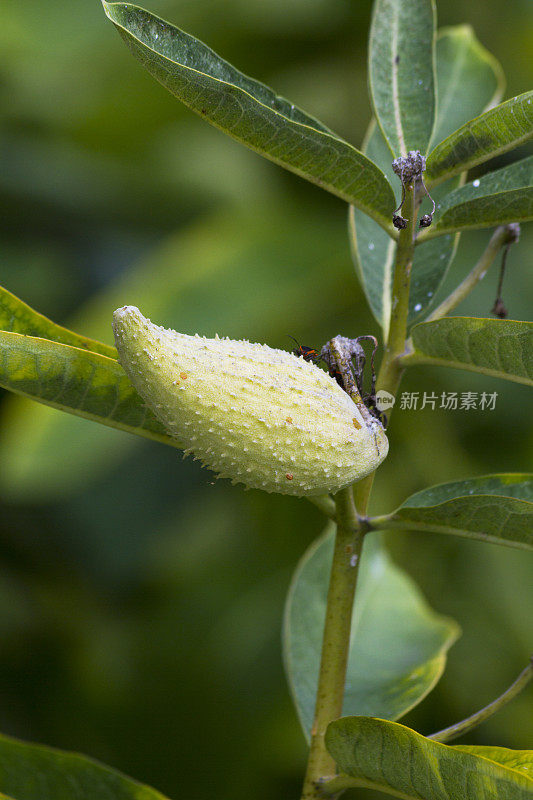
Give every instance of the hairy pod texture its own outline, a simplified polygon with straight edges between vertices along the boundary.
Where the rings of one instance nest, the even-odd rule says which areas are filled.
[[[388,454],[388,440],[378,419],[365,422],[357,405],[322,369],[288,352],[245,341],[185,335],[155,325],[131,305],[115,311],[113,325],[120,362],[138,392],[172,436],[185,443],[185,453],[192,453],[221,477],[269,492],[306,496],[334,493],[373,471]]]

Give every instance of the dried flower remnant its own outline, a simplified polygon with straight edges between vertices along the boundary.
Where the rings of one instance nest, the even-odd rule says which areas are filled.
[[[392,162],[392,168],[396,175],[400,178],[402,186],[402,193],[400,202],[398,206],[394,211],[392,220],[395,228],[401,230],[407,228],[408,220],[399,214],[404,204],[405,198],[405,190],[407,186],[414,186],[417,194],[420,195],[423,193],[428,197],[432,204],[432,210],[430,214],[424,214],[419,221],[419,227],[424,228],[429,227],[432,223],[436,205],[425,185],[423,178],[423,173],[426,167],[426,159],[418,150],[408,151],[407,156],[399,157]]]

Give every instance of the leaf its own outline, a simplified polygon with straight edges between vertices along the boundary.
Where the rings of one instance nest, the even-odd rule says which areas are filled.
[[[166,434],[163,427],[146,407],[117,361],[98,354],[43,339],[8,332],[0,331],[0,386],[45,404],[97,422],[179,447],[179,443]]]
[[[111,335],[111,311],[127,302],[148,310],[150,316],[165,325],[192,334],[197,332],[207,336],[226,335],[236,339],[248,338],[288,349],[293,346],[285,333],[299,336],[309,314],[313,318],[323,312],[323,296],[334,286],[345,286],[344,225],[336,210],[308,209],[303,215],[297,201],[278,207],[262,204],[210,214],[162,240],[156,247],[122,273],[100,293],[89,298],[67,324],[105,342]],[[90,424],[83,419],[13,395],[3,400],[0,419],[0,493],[25,502],[62,497],[80,489],[146,445],[140,437],[124,435],[121,431]]]
[[[414,366],[420,364],[431,364],[467,370],[533,386],[533,323],[528,322],[464,317],[446,317],[438,320],[417,324],[411,331],[410,351],[400,359],[402,366]]]
[[[358,276],[374,316],[383,329],[385,338],[387,337],[390,318],[392,283],[396,244],[383,228],[368,216],[351,204],[349,211],[349,236],[352,256]],[[390,181],[398,181],[391,168],[391,155],[387,144],[374,119],[370,124],[362,149],[384,172]]]
[[[500,64],[478,41],[470,24],[439,29],[436,50],[437,78],[438,84],[436,122],[430,146],[437,144],[470,119],[472,115],[481,113],[500,100],[505,86],[505,78]]]
[[[342,772],[351,777],[344,779],[343,788],[358,787],[377,789],[405,800],[487,800],[530,800],[533,796],[533,780],[522,772],[457,747],[437,743],[398,723],[362,717],[351,717],[338,720],[330,724],[326,733],[326,746]],[[335,778],[328,789],[328,783],[323,787],[328,793],[333,790]]]
[[[435,136],[444,136],[471,118],[472,113],[480,113],[498,98],[503,88],[501,67],[478,42],[469,26],[458,26],[439,31],[436,46],[436,57],[438,88],[438,100]],[[392,277],[396,245],[381,227],[352,205],[349,216],[350,239],[353,259],[372,312],[387,336],[390,316]],[[415,252],[410,297],[409,324],[426,314],[453,258],[459,237],[448,235],[444,238],[436,237],[434,241],[420,242]],[[390,149],[374,120],[368,130],[362,151],[380,167],[391,184],[399,187],[399,182],[392,169]],[[455,178],[433,191],[436,202],[446,197],[451,190],[459,184],[459,179]]]
[[[463,125],[434,148],[427,159],[426,174],[427,181],[433,185],[517,147],[533,136],[533,90],[506,101]]]
[[[451,534],[525,549],[533,547],[533,474],[514,474],[510,473],[483,477],[437,485],[424,490],[413,495],[391,514],[371,519],[371,524],[377,531],[396,528]]]
[[[368,537],[365,541],[355,601],[343,713],[374,714],[396,720],[421,701],[435,685],[444,670],[447,651],[460,634],[455,622],[434,612],[429,608],[416,585],[401,569],[395,566],[377,538]],[[334,541],[334,531],[332,525],[323,537],[313,543],[303,557],[294,574],[285,609],[283,641],[285,667],[292,694],[304,732],[308,736],[313,721],[327,593]]]
[[[521,772],[531,779],[533,776],[533,751],[521,750],[513,750],[501,747],[476,745],[455,745],[454,749],[464,752],[483,757],[516,771]]]
[[[388,230],[392,230],[391,216],[394,205],[394,196],[391,188],[381,171],[363,154],[315,119],[273,92],[270,88],[244,75],[197,39],[137,6],[124,3],[109,3],[102,0],[105,11],[133,53],[154,77],[186,105],[212,124],[260,154],[362,209]]]
[[[379,125],[394,157],[407,154],[408,150],[420,150],[423,155],[427,152],[434,124],[435,112],[434,45],[436,15],[434,3],[430,0],[376,0],[371,26],[369,48],[369,84],[374,111]]]
[[[501,169],[474,180],[450,193],[437,205],[437,215],[434,224],[419,239],[420,245],[424,241],[443,234],[460,230],[487,227],[514,222],[521,222],[533,219],[533,155]]]
[[[165,800],[164,796],[147,786],[139,783],[87,757],[78,754],[66,752],[39,745],[25,743],[5,736],[0,736],[0,789],[16,800]]]
[[[115,348],[78,334],[54,323],[43,315],[37,312],[3,287],[0,287],[0,329],[11,332],[46,339],[78,348],[85,349],[112,358],[117,359],[117,352]]]

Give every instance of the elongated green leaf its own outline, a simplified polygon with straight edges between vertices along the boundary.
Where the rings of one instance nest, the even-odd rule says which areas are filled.
[[[512,750],[507,748],[491,746],[473,745],[455,745],[454,749],[464,752],[483,757],[516,771],[521,772],[531,779],[533,778],[533,751],[529,750]]]
[[[0,736],[0,789],[8,794],[15,800],[165,800],[164,796],[147,786],[139,783],[87,757],[38,745],[25,743],[5,736]]]
[[[436,485],[413,495],[391,514],[374,518],[371,524],[377,529],[398,528],[445,533],[497,543],[519,548],[533,548],[533,474],[501,474]]]
[[[437,320],[416,325],[412,330],[411,351],[401,359],[402,366],[414,366],[420,364],[432,364],[467,370],[498,377],[524,384],[533,385],[533,323],[510,320],[503,320],[463,317],[446,317]]]
[[[533,220],[533,185],[525,188],[506,191],[470,200],[451,208],[442,215],[434,229],[425,239],[431,239],[442,234],[463,230],[490,227],[515,222],[524,222]]]
[[[390,318],[392,282],[396,245],[395,241],[375,221],[351,204],[349,208],[349,237],[353,261],[370,307],[376,319],[387,337]],[[384,172],[391,182],[399,183],[392,169],[392,158],[388,145],[374,119],[370,124],[362,149]]]
[[[405,800],[529,800],[533,797],[533,780],[523,772],[460,748],[437,743],[398,723],[362,717],[351,717],[338,720],[329,725],[326,735],[326,745],[341,771],[351,778],[337,779],[337,785],[343,782],[342,788],[359,787],[377,789]],[[332,792],[335,785],[335,779],[323,787]]]
[[[447,650],[457,638],[459,631],[456,623],[430,610],[413,581],[391,561],[378,539],[366,538],[354,609],[344,708],[344,714],[375,714],[396,720],[422,700],[433,687],[443,672]],[[333,551],[334,531],[329,527],[327,534],[311,545],[296,570],[287,601],[285,613],[283,641],[285,666],[292,694],[304,732],[307,737],[313,721],[329,575]]]
[[[475,115],[483,112],[490,104],[498,100],[503,90],[502,68],[479,43],[469,26],[458,26],[440,31],[437,38],[436,59],[438,86],[438,99],[436,125],[433,140],[438,141]],[[373,220],[352,206],[349,217],[350,239],[356,269],[374,315],[387,334],[390,315],[392,272],[397,245]],[[453,258],[458,238],[453,236],[437,237],[434,241],[421,243],[415,252],[410,298],[409,321],[410,325],[426,314]],[[381,168],[391,184],[399,189],[399,182],[391,167],[392,160],[389,148],[379,128],[372,121],[362,151]],[[460,182],[455,178],[434,190],[435,202],[442,201]],[[439,220],[442,211],[438,210],[435,220]]]
[[[99,354],[47,340],[9,332],[0,331],[0,386],[45,404],[103,424],[179,447],[178,443],[166,434],[162,425],[158,422],[131,385],[118,361]]]
[[[262,84],[244,75],[195,38],[137,6],[120,2],[108,3],[103,0],[104,9],[133,53],[156,79],[196,113],[237,140],[264,156],[362,209],[387,229],[392,230],[391,217],[394,201],[392,189],[379,169],[364,155],[316,120]]]
[[[427,239],[447,233],[460,230],[487,227],[514,222],[521,222],[533,219],[533,155],[473,181],[447,195],[441,202],[437,202],[437,213],[435,222],[420,239],[420,243]]]
[[[518,146],[533,136],[533,90],[508,100],[462,126],[434,148],[427,160],[426,176],[429,183],[434,184],[473,167],[512,149]]]
[[[236,339],[249,338],[289,349],[294,344],[279,335],[289,332],[297,336],[307,314],[321,314],[324,294],[344,275],[343,224],[337,213],[308,209],[303,215],[297,202],[279,209],[261,203],[241,209],[214,213],[168,237],[121,274],[99,294],[89,299],[69,321],[69,327],[105,341],[111,336],[110,311],[128,302],[149,311],[149,315],[164,325],[192,335],[197,332],[207,336],[226,335]],[[84,420],[14,395],[2,403],[0,446],[0,493],[25,502],[70,494],[144,445],[140,437],[124,435],[103,426],[87,425]],[[254,292],[250,292],[250,267],[253,265]],[[292,224],[285,224],[289,214]]]
[[[436,51],[437,77],[437,103],[436,122],[430,147],[439,143],[475,115],[480,114],[494,104],[500,101],[505,85],[505,79],[500,64],[478,41],[470,25],[460,25],[439,30]]]
[[[405,155],[410,150],[420,150],[424,155],[427,151],[434,124],[435,110],[434,46],[436,15],[433,0],[375,0],[369,43],[369,82],[373,106],[378,123],[394,157]]]
[[[117,359],[117,352],[115,348],[78,334],[54,323],[43,315],[37,312],[3,287],[0,287],[0,330],[3,330],[45,339],[87,350],[112,358]]]

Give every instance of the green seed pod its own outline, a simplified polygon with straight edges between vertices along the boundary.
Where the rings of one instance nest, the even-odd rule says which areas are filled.
[[[264,491],[303,496],[310,496],[336,492],[373,471],[388,454],[388,442],[381,424],[366,413],[362,414],[357,404],[321,369],[288,352],[244,341],[185,335],[156,326],[144,317],[136,307],[127,306],[115,311],[113,325],[120,362],[137,390],[170,434],[185,444],[185,453],[192,453],[219,475]]]

